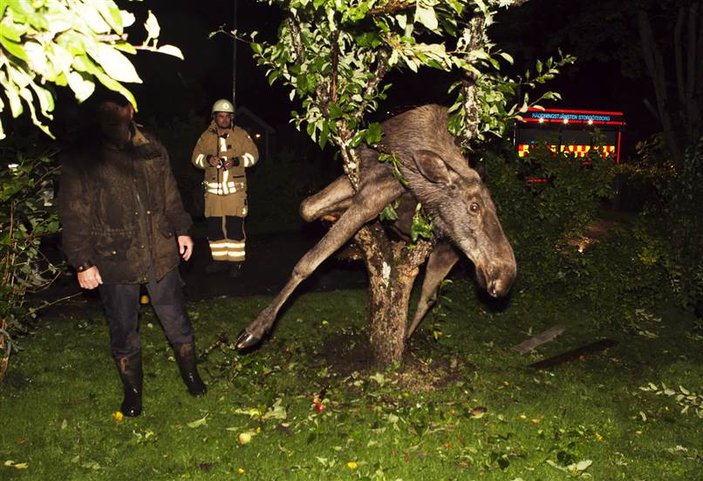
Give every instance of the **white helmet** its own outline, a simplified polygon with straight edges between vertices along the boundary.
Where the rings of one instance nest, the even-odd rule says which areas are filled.
[[[212,107],[212,114],[215,114],[217,112],[223,112],[233,114],[234,112],[234,106],[232,102],[226,99],[220,99],[215,101]]]

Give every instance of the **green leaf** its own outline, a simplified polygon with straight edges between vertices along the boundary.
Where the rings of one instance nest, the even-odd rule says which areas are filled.
[[[435,9],[423,4],[422,2],[418,2],[417,7],[415,14],[415,21],[418,21],[431,31],[436,31],[438,27],[438,21],[434,10]]]
[[[261,418],[265,420],[270,419],[281,420],[285,420],[287,417],[287,413],[286,409],[282,405],[282,398],[277,398],[273,405],[267,411]]]
[[[29,467],[28,463],[19,463],[12,460],[7,460],[4,462],[4,466],[7,467],[18,469],[26,469]]]
[[[12,42],[19,43],[21,42],[21,36],[26,32],[27,28],[24,26],[16,24],[11,22],[7,19],[3,19],[3,21],[0,25],[0,37],[3,37]]]
[[[95,90],[95,82],[78,72],[70,72],[67,78],[69,86],[74,93],[76,98],[79,102],[83,102],[92,95]]]
[[[107,34],[111,32],[112,28],[103,16],[99,9],[99,4],[103,2],[81,2],[76,5],[75,14],[86,24],[91,31],[97,34]]]
[[[94,74],[100,82],[106,87],[125,96],[137,110],[137,103],[132,93],[117,81],[110,77],[104,73],[98,70]]]
[[[394,206],[389,204],[383,209],[379,215],[379,219],[382,221],[394,221],[398,219],[398,215]]]
[[[173,56],[178,58],[184,61],[184,57],[182,51],[178,47],[171,45],[163,45],[157,48],[157,52]]]
[[[368,125],[365,135],[366,144],[373,145],[378,143],[382,140],[383,132],[380,123],[375,122]]]
[[[26,62],[27,57],[23,48],[21,44],[17,42],[12,41],[3,35],[0,35],[0,44],[12,55]]]
[[[148,12],[148,17],[144,25],[148,35],[145,41],[146,44],[151,40],[157,39],[160,35],[161,29],[157,19],[154,15],[150,9]]]
[[[329,133],[329,128],[327,123],[324,123],[319,136],[319,140],[318,143],[323,150],[328,141]]]
[[[593,460],[583,460],[576,463],[568,466],[567,468],[572,471],[574,471],[581,472],[586,470],[593,464]]]
[[[422,212],[422,207],[420,203],[417,203],[411,226],[411,239],[414,244],[420,238],[431,239],[433,235],[433,228],[431,220]]]
[[[49,90],[34,83],[33,82],[30,86],[34,91],[40,106],[40,112],[45,116],[52,119],[51,113],[54,108],[54,99],[52,94]]]
[[[101,2],[97,2],[97,7],[100,14],[113,30],[119,34],[123,34],[123,28],[130,26],[134,23],[135,18],[133,14],[125,11],[121,11],[117,5],[111,0],[109,1]]]
[[[20,13],[26,16],[30,16],[35,13],[34,9],[30,1],[26,0],[14,0],[8,2],[8,7],[16,13]]]
[[[133,65],[124,55],[112,46],[98,43],[89,51],[90,56],[104,69],[105,73],[113,79],[119,82],[141,83],[142,82]]]
[[[24,44],[24,48],[26,55],[26,60],[30,68],[42,76],[46,75],[48,66],[46,48],[37,42],[29,41]]]
[[[205,415],[204,417],[194,421],[187,423],[187,426],[191,428],[197,428],[201,426],[206,425],[207,421],[206,420],[208,416],[209,415]]]

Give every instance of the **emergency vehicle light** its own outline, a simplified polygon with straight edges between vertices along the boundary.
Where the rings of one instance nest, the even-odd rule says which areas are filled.
[[[544,109],[528,108],[527,112],[519,119],[524,122],[544,124],[548,123],[602,125],[624,126],[623,113],[615,111],[594,111],[580,110],[558,109]]]

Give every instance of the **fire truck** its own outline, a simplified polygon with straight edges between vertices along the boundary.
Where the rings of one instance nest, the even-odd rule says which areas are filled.
[[[601,157],[613,159],[614,163],[620,163],[620,155],[622,135],[626,123],[622,112],[590,110],[552,109],[529,108],[516,124],[514,139],[515,147],[520,157],[529,157],[531,153],[546,148],[553,153],[563,153],[583,159],[584,164],[588,164],[589,152],[596,151]],[[536,177],[527,179],[528,182],[547,182],[547,179]]]

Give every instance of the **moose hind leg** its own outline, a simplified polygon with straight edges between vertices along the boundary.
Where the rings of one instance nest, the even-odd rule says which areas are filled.
[[[331,214],[338,214],[346,210],[351,203],[352,196],[356,193],[349,180],[345,175],[338,178],[325,188],[319,192],[304,199],[300,206],[300,216],[307,222],[322,218],[323,216]]]
[[[440,283],[446,277],[458,260],[459,256],[455,248],[445,241],[440,241],[431,253],[426,266],[426,271],[421,290],[421,294],[413,320],[407,331],[406,338],[410,338],[419,324],[426,314],[436,301]]]

